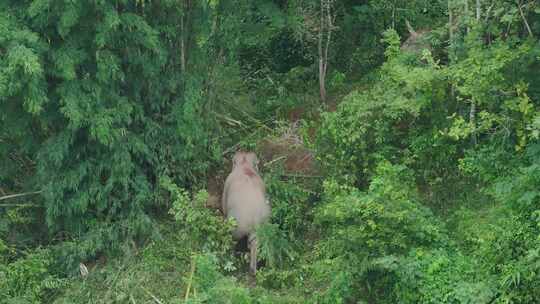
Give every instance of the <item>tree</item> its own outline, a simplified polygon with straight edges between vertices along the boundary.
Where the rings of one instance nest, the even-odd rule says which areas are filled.
[[[0,180],[17,181],[3,173],[5,165],[15,158],[28,162],[13,167],[8,173],[16,177],[23,169],[27,177],[26,183],[9,183],[10,191],[40,191],[46,221],[52,234],[71,239],[77,236],[92,243],[84,254],[92,255],[99,251],[117,247],[123,242],[149,235],[153,229],[151,213],[155,213],[166,198],[160,194],[159,178],[170,176],[179,184],[188,188],[200,186],[211,163],[220,158],[220,147],[210,140],[220,130],[211,111],[205,111],[211,96],[218,94],[212,78],[220,77],[217,72],[206,74],[211,68],[216,71],[217,61],[222,60],[225,69],[231,61],[223,60],[223,49],[236,47],[233,43],[217,45],[217,41],[227,41],[226,32],[212,29],[218,15],[228,26],[237,27],[241,25],[232,18],[225,20],[235,6],[185,0],[179,4],[175,1],[153,2],[71,2],[55,1],[11,2],[1,5],[0,50],[2,76],[0,80],[0,139],[3,143],[0,153],[2,167]]]

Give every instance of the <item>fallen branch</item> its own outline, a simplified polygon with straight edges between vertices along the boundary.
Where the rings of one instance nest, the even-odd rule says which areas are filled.
[[[34,204],[0,204],[0,208],[5,207],[41,207],[41,206]]]
[[[0,201],[9,199],[14,198],[26,196],[38,194],[42,192],[41,190],[39,191],[30,192],[15,194],[13,194],[0,197]]]
[[[286,158],[288,156],[282,156],[280,157],[279,157],[268,162],[263,165],[263,167],[266,167],[278,161]]]
[[[324,178],[324,176],[316,175],[308,175],[290,174],[281,174],[280,176],[284,177],[299,178],[310,178],[319,179]]]
[[[234,119],[228,116],[214,112],[215,115],[221,118],[226,121],[229,125],[234,126],[240,126],[244,125],[241,121],[237,120]]]
[[[141,289],[147,293],[155,302],[159,304],[163,304],[163,302],[161,302],[158,298],[145,288],[142,286],[141,285]]]

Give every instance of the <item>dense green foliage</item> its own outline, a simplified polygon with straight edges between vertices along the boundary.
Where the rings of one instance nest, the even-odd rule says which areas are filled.
[[[114,1],[0,0],[0,303],[444,303],[537,303],[540,299],[540,77],[540,5],[535,0],[417,0],[411,1],[241,0],[120,0]],[[240,148],[255,150],[262,157],[261,168],[272,207],[271,222],[257,228],[261,267],[255,278],[247,275],[247,256],[230,236],[235,223],[208,206],[219,204],[220,181],[228,173],[230,153]]]

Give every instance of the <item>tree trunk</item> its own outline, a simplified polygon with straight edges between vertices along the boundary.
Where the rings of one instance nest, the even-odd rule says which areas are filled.
[[[476,128],[476,118],[475,120],[476,112],[476,103],[474,99],[472,99],[471,102],[469,117],[469,121],[471,125],[472,130],[471,135],[471,141],[473,145],[476,145],[477,143]]]
[[[452,1],[453,0],[448,0],[447,2],[448,6],[449,24],[449,42],[448,49],[449,65],[451,64],[454,59],[453,42],[454,44],[454,17],[451,3]],[[450,96],[452,101],[456,100],[455,99],[455,88],[453,84],[450,84]]]
[[[319,83],[320,97],[322,102],[326,102],[326,97],[325,78],[326,76],[324,70],[324,65],[323,60],[324,59],[320,58],[319,63]]]
[[[470,30],[469,25],[469,5],[468,0],[464,0],[464,7],[465,15],[466,29],[466,33],[468,34]]]
[[[325,27],[324,8],[324,4],[325,0],[320,0],[320,25],[318,39],[318,44],[319,66],[319,83],[320,97],[322,102],[326,101],[325,75],[324,60],[323,55],[324,57],[323,50],[323,34]]]
[[[454,25],[453,14],[451,3],[452,0],[448,0],[448,5],[449,23],[449,44],[452,45],[454,35],[453,26]]]
[[[181,67],[182,77],[184,77],[185,71],[185,43],[186,45],[185,38],[186,34],[185,32],[184,17],[185,11],[183,11],[180,20],[181,35],[180,44],[180,63]]]
[[[476,101],[473,99],[471,99],[470,111],[469,116],[469,120],[472,128],[471,139],[473,145],[477,145],[476,126]],[[481,5],[480,0],[476,0],[476,20],[477,26],[480,24],[481,20]]]
[[[326,84],[326,79],[328,63],[328,55],[331,39],[332,27],[331,4],[331,0],[320,0],[320,25],[318,39],[319,70],[319,83],[320,97],[322,102],[326,102],[326,96],[327,98],[325,82]],[[326,37],[326,42],[323,48],[323,41]]]
[[[181,71],[184,76],[187,67],[188,55],[188,50],[190,42],[191,22],[192,22],[191,17],[192,5],[191,0],[183,0],[182,3],[182,15],[180,19],[181,34],[180,45],[180,53],[181,51],[180,57]]]
[[[392,6],[392,29],[395,29],[395,17],[396,7],[396,3],[397,2],[393,1]]]

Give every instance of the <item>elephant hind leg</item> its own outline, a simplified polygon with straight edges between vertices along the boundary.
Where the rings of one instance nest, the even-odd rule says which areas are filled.
[[[251,233],[248,238],[248,242],[250,250],[250,270],[251,274],[255,275],[257,270],[257,249],[258,245],[257,244],[257,240],[254,233]]]

